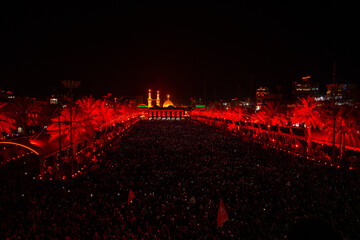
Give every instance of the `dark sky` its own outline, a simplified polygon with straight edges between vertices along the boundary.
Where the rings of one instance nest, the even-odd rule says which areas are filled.
[[[13,90],[17,95],[43,96],[64,91],[59,80],[68,79],[81,81],[77,94],[101,96],[110,92],[116,95],[145,95],[148,88],[171,94],[174,99],[184,99],[194,96],[202,97],[204,82],[206,82],[206,93],[209,98],[217,98],[243,97],[249,95],[251,75],[253,78],[253,87],[267,86],[274,91],[277,84],[281,84],[283,93],[289,92],[290,83],[306,75],[311,75],[313,80],[324,84],[331,81],[332,64],[335,59],[337,63],[337,81],[342,82],[359,82],[359,16],[356,6],[325,1],[288,1],[291,3],[248,1],[232,3],[226,1],[188,2],[180,1],[152,2],[127,1],[115,3],[80,4],[62,1],[58,3],[51,1],[45,4],[37,4],[32,1],[25,3],[17,1],[10,1],[0,6],[2,41],[1,48],[0,89]]]

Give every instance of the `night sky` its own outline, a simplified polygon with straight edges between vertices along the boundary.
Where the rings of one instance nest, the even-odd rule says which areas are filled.
[[[311,1],[288,1],[292,3],[247,1],[234,3],[227,1],[190,2],[186,3],[182,1],[150,2],[127,1],[109,4],[100,1],[96,4],[87,3],[74,5],[73,1],[57,3],[50,1],[44,4],[37,4],[32,1],[25,3],[17,1],[9,1],[0,7],[2,40],[1,48],[0,89],[11,90],[17,95],[42,96],[64,92],[60,81],[65,79],[82,81],[76,94],[102,96],[110,92],[118,96],[146,95],[147,89],[160,90],[164,98],[166,93],[171,94],[173,99],[183,100],[194,96],[203,97],[204,80],[206,84],[206,95],[211,101],[215,98],[246,97],[250,94],[250,79],[253,78],[253,87],[268,86],[272,91],[276,92],[276,85],[281,85],[283,94],[288,95],[291,82],[307,75],[311,75],[313,80],[324,84],[331,81],[333,60],[337,61],[337,82],[359,82],[360,57],[359,19],[356,6],[319,0],[316,5]]]

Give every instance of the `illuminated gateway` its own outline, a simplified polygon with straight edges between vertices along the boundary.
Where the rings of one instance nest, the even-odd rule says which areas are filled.
[[[149,89],[148,96],[148,120],[180,120],[184,119],[185,112],[185,108],[179,108],[175,107],[173,103],[170,99],[170,95],[167,95],[167,99],[166,100],[161,107],[160,97],[160,93],[161,92],[157,91],[157,97],[156,99],[152,99],[151,94],[151,89]],[[156,105],[153,106],[151,102],[155,101]]]

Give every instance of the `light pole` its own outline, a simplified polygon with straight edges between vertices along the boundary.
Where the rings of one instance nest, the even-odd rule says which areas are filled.
[[[64,87],[69,89],[68,98],[69,98],[70,116],[70,145],[71,151],[70,156],[73,157],[73,126],[72,121],[73,123],[72,116],[73,109],[72,106],[72,89],[76,89],[79,86],[80,82],[81,81],[71,80],[62,80],[62,85],[63,83]],[[74,171],[74,159],[72,162],[72,174]]]
[[[59,135],[59,161],[63,160],[62,159],[61,150],[61,124],[60,126],[61,122],[61,114],[62,106],[60,102],[59,105],[60,103],[59,114],[58,125],[59,129],[58,127]]]
[[[333,130],[332,143],[332,147],[331,160],[334,164],[335,168],[336,166],[336,156],[335,152],[336,148],[335,144],[336,136],[335,130],[336,128],[336,120],[335,97],[335,91],[337,91],[337,87],[335,83],[335,76],[336,66],[336,62],[334,62],[333,71],[333,87],[332,91],[333,99]]]
[[[58,119],[57,121],[53,120],[50,122],[58,123],[58,143],[59,147],[58,154],[58,163],[59,165],[62,159],[62,155],[61,150],[62,149],[61,144],[61,122],[65,122],[63,121],[61,121],[62,104],[62,101],[58,101],[58,105],[59,105],[56,110],[56,112],[58,115]],[[54,164],[54,169],[55,167],[55,162]]]

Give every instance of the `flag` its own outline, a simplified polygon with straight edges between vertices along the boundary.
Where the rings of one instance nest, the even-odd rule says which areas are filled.
[[[228,217],[225,206],[222,199],[220,199],[220,203],[218,211],[217,221],[217,225],[218,227],[222,227],[223,223],[224,222],[228,220]]]
[[[132,200],[135,196],[134,192],[130,189],[129,192],[128,201],[128,205],[131,205],[129,204],[133,201]]]

